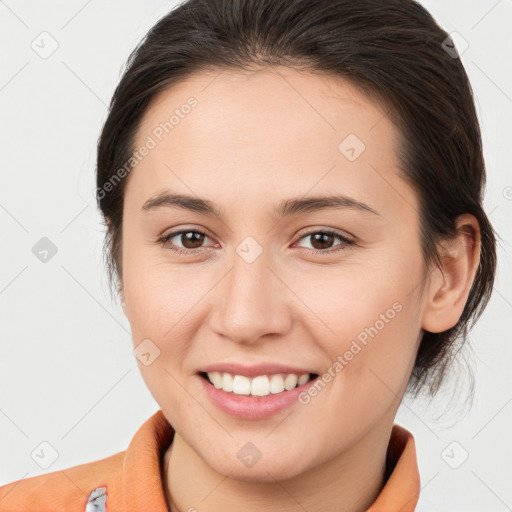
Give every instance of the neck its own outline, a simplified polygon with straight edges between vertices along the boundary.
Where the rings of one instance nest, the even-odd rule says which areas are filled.
[[[248,512],[258,512],[263,509],[267,512],[293,512],[306,510],[310,512],[325,512],[325,510],[336,510],[340,512],[365,512],[376,499],[385,484],[386,475],[386,455],[392,424],[373,430],[347,450],[325,463],[292,478],[282,481],[264,482],[244,481],[230,478],[215,471],[189,446],[176,431],[172,444],[166,452],[164,458],[164,480],[166,495],[170,512],[185,512],[197,510],[204,512],[235,512],[240,510],[240,503],[244,504],[243,509]]]

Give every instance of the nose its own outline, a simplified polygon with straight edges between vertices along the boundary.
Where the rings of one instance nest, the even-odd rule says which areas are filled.
[[[217,335],[222,336],[242,345],[249,345],[257,343],[263,337],[284,335],[291,327],[292,321],[290,302],[293,295],[280,278],[277,272],[269,267],[269,260],[263,254],[250,264],[237,254],[234,255],[232,268],[220,283],[216,286],[213,306],[210,317],[210,326]]]

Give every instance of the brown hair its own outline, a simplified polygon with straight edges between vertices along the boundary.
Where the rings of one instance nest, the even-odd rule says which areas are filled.
[[[457,340],[465,341],[468,331],[488,303],[492,290],[496,264],[496,241],[494,231],[482,207],[485,173],[480,131],[470,84],[462,63],[455,50],[449,51],[451,40],[422,6],[411,0],[214,0],[187,0],[156,23],[129,57],[126,69],[113,95],[108,116],[98,142],[97,161],[97,200],[108,227],[104,247],[110,283],[117,278],[117,289],[122,281],[121,249],[122,217],[126,172],[119,173],[133,154],[135,133],[154,95],[201,70],[219,69],[252,69],[275,65],[335,74],[351,82],[369,98],[378,100],[398,128],[402,139],[398,152],[402,176],[415,188],[420,200],[422,247],[426,267],[441,261],[435,243],[454,235],[455,218],[464,213],[474,214],[480,225],[482,249],[477,274],[461,317],[454,327],[442,333],[424,332],[408,387],[415,395],[426,383],[432,396],[436,394],[455,353]]]

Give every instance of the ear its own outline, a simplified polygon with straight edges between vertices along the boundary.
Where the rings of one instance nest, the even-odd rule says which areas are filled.
[[[437,333],[445,331],[456,325],[463,312],[466,303],[479,266],[481,245],[480,228],[478,222],[472,214],[463,214],[456,219],[456,236],[452,239],[443,241],[438,246],[441,262],[441,267],[435,267],[430,276],[422,322],[422,328],[426,331]]]

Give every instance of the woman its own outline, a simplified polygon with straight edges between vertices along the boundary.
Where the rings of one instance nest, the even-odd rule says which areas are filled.
[[[393,422],[404,393],[438,392],[456,343],[489,302],[496,265],[494,232],[481,205],[485,175],[479,127],[468,79],[450,38],[421,6],[411,0],[279,0],[188,0],[159,21],[135,51],[117,88],[98,144],[97,199],[107,227],[106,250],[110,272],[131,325],[135,351],[144,380],[161,408],[139,429],[127,450],[102,460],[16,482],[0,488],[1,510],[127,511],[334,510],[346,512],[417,511],[420,486],[413,434]]]

